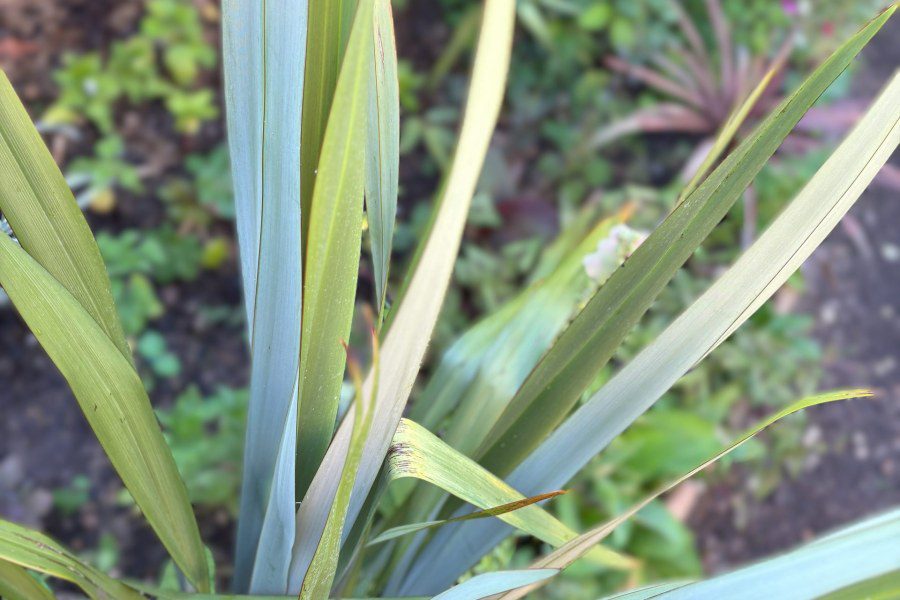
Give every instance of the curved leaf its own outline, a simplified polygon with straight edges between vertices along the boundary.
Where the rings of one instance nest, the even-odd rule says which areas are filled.
[[[484,466],[500,476],[505,476],[534,449],[566,416],[586,388],[665,285],[720,221],[807,110],[884,24],[894,9],[889,9],[845,43],[827,59],[757,128],[755,132],[718,166],[708,179],[682,202],[598,291],[528,377],[491,433],[488,444],[476,455]]]
[[[143,598],[138,592],[83,562],[52,539],[40,533],[7,521],[0,520],[0,565],[4,561],[74,583],[93,599],[139,600]],[[45,597],[54,597],[43,588],[43,596],[38,593],[24,597],[30,600]],[[3,569],[0,569],[0,576],[4,576],[4,582],[0,582],[0,590],[4,590],[2,585],[10,583]],[[25,589],[26,584],[19,580],[17,584],[19,589]]]
[[[507,478],[509,483],[525,493],[564,486],[575,473],[650,406],[685,373],[723,341],[752,314],[788,279],[846,213],[900,142],[900,78],[896,75],[859,124],[780,216],[740,259],[670,326],[583,405]],[[463,524],[442,529],[419,557],[418,566],[441,564],[448,568],[444,586],[509,533],[495,523],[486,523],[476,530]],[[428,580],[437,579],[432,570]]]
[[[174,560],[197,589],[208,590],[209,579],[204,548],[185,488],[169,448],[164,439],[139,376],[105,332],[72,295],[37,262],[5,234],[0,234],[0,283],[28,326],[67,381],[88,421],[117,472]]]

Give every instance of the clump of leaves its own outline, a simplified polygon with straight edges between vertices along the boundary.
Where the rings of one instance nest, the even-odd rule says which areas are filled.
[[[374,255],[387,259],[396,207],[399,121],[391,6],[388,0],[339,3],[225,3],[226,94],[251,358],[251,371],[234,586],[238,592],[319,600],[334,594],[430,595],[440,598],[523,597],[584,556],[619,572],[635,573],[636,561],[602,542],[665,493],[737,448],[780,419],[810,406],[871,395],[866,389],[838,391],[801,399],[782,408],[628,508],[581,534],[537,504],[551,497],[760,307],[837,224],[899,143],[900,76],[894,77],[857,127],[760,238],[666,329],[585,401],[583,396],[654,301],[735,202],[807,110],[895,11],[890,9],[849,39],[662,221],[625,262],[583,300],[583,260],[615,219],[587,220],[537,267],[528,290],[473,327],[450,349],[409,412],[406,408],[447,290],[471,202],[501,108],[517,7],[513,0],[487,0],[457,150],[438,194],[433,218],[395,304],[377,292],[378,319],[371,330],[371,369],[364,377],[346,346],[356,299],[364,208],[382,227],[370,240]],[[0,79],[0,151],[15,155],[0,172],[0,206],[21,243],[0,234],[0,284],[62,373],[125,485],[194,591],[211,594],[211,568],[185,486],[142,387],[115,310],[100,255],[83,217],[7,81]],[[657,584],[654,592],[718,599],[748,592],[747,580],[758,581],[775,597],[801,589],[814,596],[892,581],[900,517],[894,512],[731,575],[693,583]],[[0,568],[18,583],[30,579],[24,567],[69,579],[94,597],[140,598],[138,590],[95,569],[43,534],[0,520]],[[480,574],[454,585],[470,567],[510,534],[511,525],[549,546],[527,568]],[[354,391],[353,403],[336,425],[341,392],[348,364]],[[373,261],[377,281],[387,282],[387,260]],[[271,107],[282,117],[273,129]]]

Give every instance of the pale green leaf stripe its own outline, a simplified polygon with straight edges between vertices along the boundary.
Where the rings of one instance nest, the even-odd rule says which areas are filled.
[[[199,590],[208,590],[207,565],[204,550],[184,484],[180,477],[171,453],[163,437],[140,378],[131,365],[96,322],[61,284],[8,236],[0,233],[0,283],[28,326],[67,381],[88,421],[119,475],[172,557]]]
[[[325,135],[333,97],[356,6],[358,0],[309,0],[309,34],[307,40],[307,56],[302,106],[301,157],[300,163],[301,179],[302,235],[306,240],[321,148]]]
[[[449,282],[470,203],[499,112],[510,56],[514,18],[514,2],[510,0],[488,0],[456,156],[443,192],[432,235],[423,250],[403,300],[396,310],[396,316],[382,346],[381,369],[384,374],[376,398],[375,416],[351,497],[348,522],[354,521],[379,470],[399,421],[426,349]],[[339,467],[347,451],[353,418],[349,415],[342,424],[300,508],[297,518],[297,535],[292,568],[304,573],[311,559],[314,546],[324,528],[328,510],[337,488]],[[370,394],[373,383],[371,373],[364,386],[364,394]]]
[[[79,587],[91,598],[97,600],[142,600],[142,596],[131,588],[109,577],[81,560],[50,538],[40,533],[5,520],[0,520],[0,566],[0,576],[3,580],[0,584],[0,592],[12,595],[3,585],[13,584],[25,591],[27,584],[22,581],[12,582],[7,578],[9,566],[17,565],[73,583]],[[27,600],[34,600],[42,598],[53,598],[52,594],[44,589],[43,593],[38,592],[23,597]]]
[[[24,568],[18,565],[4,560],[0,560],[0,597],[9,600],[51,600],[55,598],[54,594],[36,579],[29,574]]]
[[[657,498],[712,464],[746,442],[764,429],[783,418],[806,408],[826,403],[863,397],[872,397],[871,391],[858,389],[853,390],[830,392],[802,399],[777,412],[749,429],[722,450],[685,474],[664,485],[617,517],[577,537],[548,555],[533,562],[531,568],[549,568],[564,569],[586,553],[619,526]],[[738,585],[735,589],[718,587],[719,594],[705,597],[716,598],[735,598],[742,588]],[[503,600],[515,600],[534,590],[539,583],[526,589],[517,590],[501,596]],[[686,590],[703,584],[692,584],[673,591],[670,595],[677,597]],[[752,593],[754,598],[760,597],[760,586],[755,586],[751,591],[745,584],[744,591]],[[762,597],[784,597],[775,593],[771,594],[765,593]],[[698,595],[690,594],[684,598],[698,598]],[[900,549],[894,555],[900,558]]]
[[[379,359],[377,339],[373,337],[373,369],[375,381],[371,394],[367,397],[363,397],[361,376],[355,371],[354,380],[357,400],[354,404],[354,423],[348,452],[344,462],[335,499],[331,506],[326,525],[311,563],[303,577],[300,593],[300,600],[314,600],[327,597],[334,580],[339,558],[341,538],[354,481],[358,469],[366,438],[370,429],[373,417],[373,409],[379,371]]]
[[[366,159],[365,153],[370,68],[374,43],[373,34],[373,0],[364,0],[359,3],[338,80],[322,147],[310,213],[305,257],[304,296],[300,358],[300,381],[297,462],[298,481],[296,495],[300,499],[308,487],[332,439],[343,380],[346,356],[342,343],[348,341],[354,308],[360,256]]]
[[[794,200],[748,251],[668,328],[577,411],[512,473],[507,482],[524,493],[561,487],[681,377],[758,309],[788,278],[814,250],[856,200],[900,142],[900,78],[896,75],[859,124]],[[446,574],[445,584],[504,537],[506,530],[488,522],[475,530],[464,525],[444,527],[417,562],[420,568],[444,556],[448,564],[459,563]],[[460,561],[458,549],[466,547],[470,561]]]
[[[5,74],[0,70],[0,209],[25,250],[73,295],[131,365],[133,360],[113,303],[108,276],[98,248],[86,221],[63,177]]]
[[[477,600],[485,598],[513,589],[534,584],[552,577],[559,571],[552,569],[524,569],[484,573],[476,576],[437,595],[433,600]]]
[[[407,419],[401,419],[388,456],[388,465],[392,479],[411,477],[428,482],[459,498],[484,510],[505,504],[523,501],[526,497],[467,457],[448,445],[421,425]],[[555,547],[560,546],[577,537],[576,533],[540,506],[530,504],[511,512],[500,513],[496,515],[501,520]],[[599,545],[594,552],[597,562],[613,568],[626,570],[635,567],[634,560]],[[393,586],[389,584],[388,593],[392,593]]]
[[[593,297],[527,379],[490,435],[489,442],[477,455],[483,465],[502,477],[523,459],[565,418],[582,393],[665,285],[719,222],[806,111],[883,25],[893,9],[873,21],[839,48],[778,107],[735,152],[723,161],[702,185],[679,205]]]
[[[399,168],[399,85],[397,73],[397,56],[390,0],[378,0],[375,4],[373,65],[370,78],[365,190],[366,206],[376,290],[376,304],[380,320],[384,310],[393,234],[397,207]]]
[[[284,525],[291,522],[295,507],[294,477],[296,448],[295,423],[290,417],[296,409],[302,283],[299,194],[300,122],[307,26],[307,2],[292,0],[267,0],[261,3],[226,1],[223,6],[223,43],[225,50],[226,96],[235,182],[238,230],[244,273],[245,291],[252,363],[236,560],[235,588],[247,591],[251,573],[254,592],[283,591],[294,532]]]

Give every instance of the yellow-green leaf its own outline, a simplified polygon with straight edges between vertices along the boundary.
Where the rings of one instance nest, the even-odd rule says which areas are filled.
[[[119,475],[172,557],[198,589],[207,591],[209,577],[204,549],[186,491],[169,448],[164,439],[139,376],[119,349],[68,290],[7,235],[0,233],[0,283],[32,332],[66,379],[88,421]]]
[[[129,363],[133,361],[112,298],[108,276],[96,243],[85,219],[62,175],[4,73],[0,72],[0,210],[8,221],[24,249],[61,284],[65,287],[98,325]]]
[[[95,568],[83,562],[72,553],[47,536],[11,522],[0,519],[0,565],[17,565],[76,584],[93,600],[142,600],[142,596],[130,587],[111,578]],[[0,583],[0,590],[12,600],[13,597],[8,590],[4,590],[4,585],[15,586],[14,590],[27,590],[33,594],[24,596],[25,600],[35,600],[54,596],[45,590],[41,592],[27,589],[28,584],[22,580],[12,581],[7,578],[11,571],[6,567],[0,567],[0,576],[4,581]],[[19,577],[13,571],[12,577]]]

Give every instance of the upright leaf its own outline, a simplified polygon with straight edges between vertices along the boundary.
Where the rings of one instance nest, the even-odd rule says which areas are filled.
[[[302,281],[300,223],[300,131],[307,29],[307,2],[298,0],[268,0],[262,3],[226,0],[223,6],[223,37],[226,99],[231,157],[236,196],[236,214],[243,272],[252,363],[235,572],[235,589],[247,590],[251,574],[259,591],[284,589],[288,555],[294,542],[289,526],[295,506],[294,480],[289,474],[295,470],[295,419],[299,362]],[[266,539],[259,539],[265,529]]]
[[[375,373],[375,382],[371,395],[367,398],[362,396],[362,378],[356,366],[351,362],[351,371],[358,401],[354,403],[354,425],[349,448],[341,472],[341,480],[320,541],[309,568],[304,575],[300,593],[300,599],[316,600],[327,596],[331,588],[338,564],[341,537],[354,480],[360,461],[366,437],[372,422],[374,397],[377,392],[377,383],[379,363],[377,338],[373,330],[373,369]]]
[[[321,151],[309,219],[304,282],[302,341],[300,356],[300,417],[298,425],[298,498],[305,493],[330,443],[334,430],[346,359],[343,343],[349,338],[355,300],[360,254],[365,171],[366,125],[369,103],[369,71],[372,65],[373,39],[373,0],[363,0],[359,4],[338,81]]]
[[[382,345],[381,358],[382,377],[376,397],[375,414],[351,497],[348,522],[354,521],[379,470],[399,421],[423,357],[447,288],[459,245],[469,206],[499,111],[509,62],[514,20],[514,2],[510,0],[488,0],[457,152],[439,201],[431,236],[422,251],[402,301],[392,313],[396,315]],[[346,454],[353,425],[352,413],[342,423],[300,507],[297,517],[297,537],[291,569],[301,573],[306,571],[326,523],[329,508],[338,487],[340,464]],[[364,396],[371,393],[374,379],[370,373],[364,386]]]
[[[129,363],[133,362],[112,298],[108,276],[96,243],[85,219],[62,175],[4,73],[0,72],[0,211],[8,221],[24,249],[62,285],[67,289],[100,327]]]
[[[309,35],[307,39],[307,58],[305,70],[305,86],[303,92],[300,172],[301,176],[301,201],[303,220],[302,226],[303,238],[306,239],[320,153],[324,138],[343,57],[358,0],[309,0]]]
[[[676,381],[730,335],[771,296],[804,261],[846,213],[900,142],[900,76],[896,74],[866,115],[787,208],[739,260],[654,341],[600,389],[511,474],[507,481],[525,494],[564,486],[584,465],[670,388]],[[427,581],[445,585],[508,534],[503,528],[488,522],[478,528],[452,525],[440,531],[418,558],[418,566],[444,564],[449,567],[442,581],[432,569]],[[410,577],[408,589],[422,589],[427,582]],[[462,549],[468,558],[459,559]]]
[[[369,86],[369,110],[367,130],[366,180],[365,185],[366,211],[370,235],[376,290],[376,303],[380,317],[384,310],[386,290],[397,204],[399,169],[399,85],[397,73],[397,57],[390,0],[378,0],[375,4],[373,62]]]

